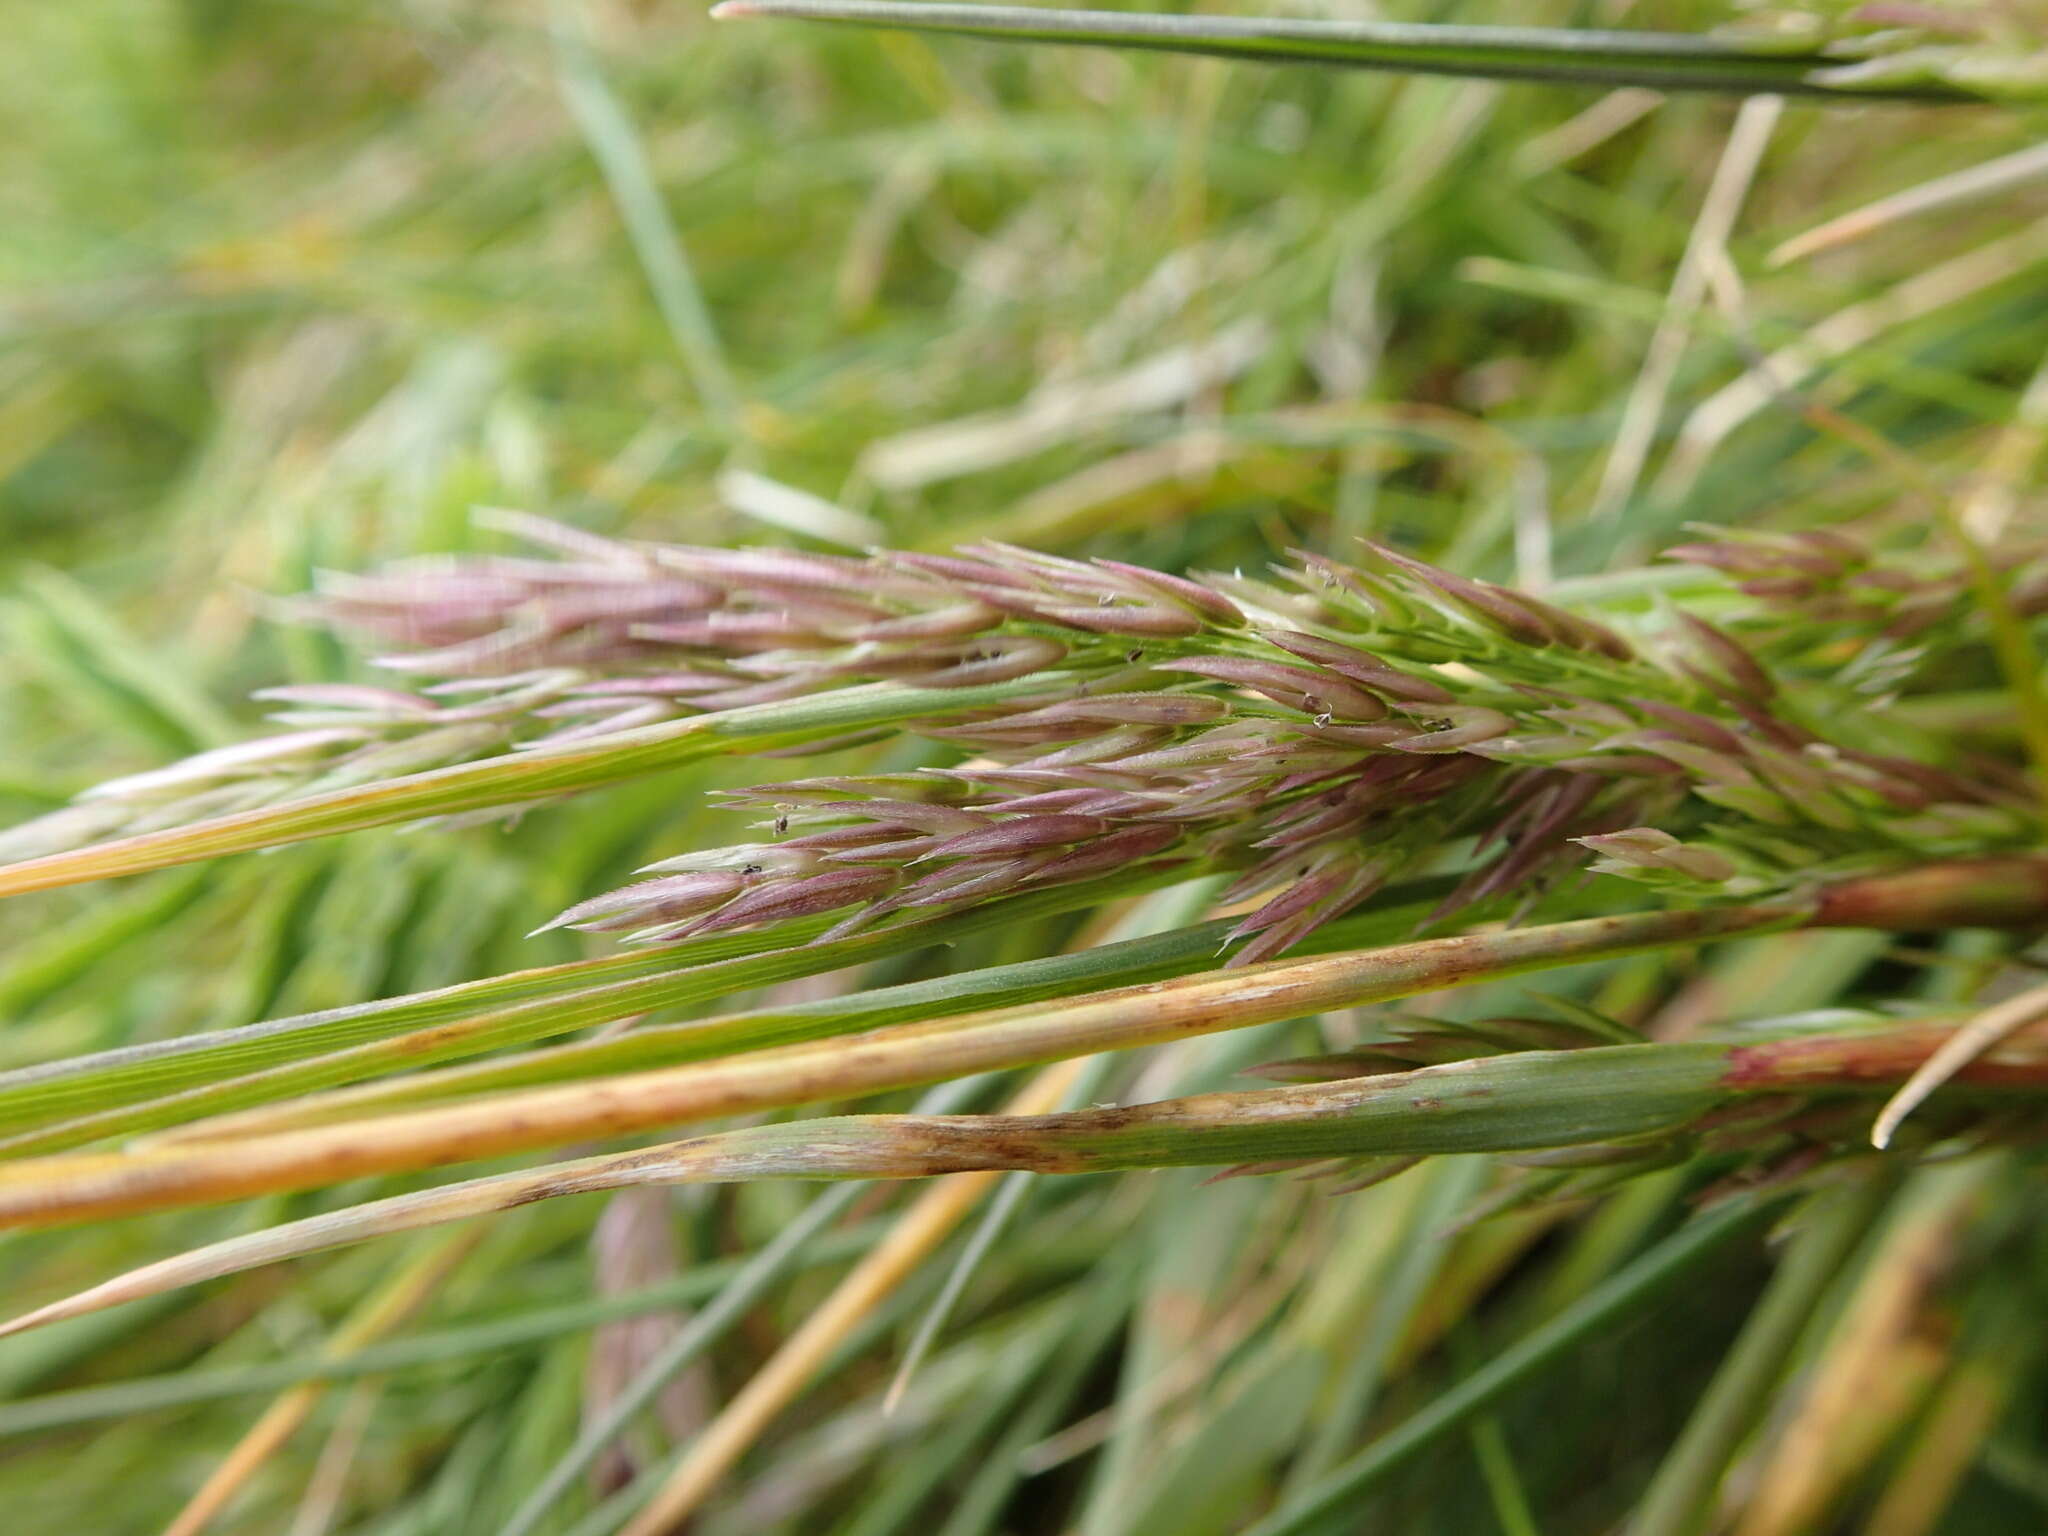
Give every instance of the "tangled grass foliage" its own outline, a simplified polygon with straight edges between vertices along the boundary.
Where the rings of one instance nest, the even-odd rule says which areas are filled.
[[[10,170],[0,391],[0,632],[0,897],[0,1223],[14,1302],[0,1328],[0,1486],[21,1532],[754,1533],[1278,1536],[1344,1530],[2006,1536],[2042,1525],[2039,1146],[2048,1034],[2036,939],[2048,922],[2048,549],[2038,517],[2048,394],[2039,319],[2042,38],[2025,6],[1663,4],[1597,31],[1538,17],[1164,16],[865,0],[729,0],[716,14],[859,24],[785,29],[567,1],[535,13],[227,17],[141,0],[112,24],[50,7],[0,68],[36,163]],[[931,32],[1087,49],[926,46]]]

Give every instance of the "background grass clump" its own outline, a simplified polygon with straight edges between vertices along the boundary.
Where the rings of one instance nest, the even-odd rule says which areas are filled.
[[[980,537],[1161,567],[1257,571],[1288,548],[1350,560],[1362,534],[1470,576],[1531,587],[1634,570],[1697,522],[1776,533],[1840,527],[1899,550],[1943,547],[1936,523],[2017,547],[2039,534],[2048,404],[2048,173],[2038,108],[1785,103],[1377,75],[707,20],[692,6],[120,3],[22,11],[0,69],[0,826],[256,727],[252,688],[362,675],[324,633],[269,622],[266,597],[395,557],[506,548],[472,508],[529,508],[603,534],[699,544],[938,550]],[[124,1306],[0,1343],[0,1487],[10,1531],[412,1532],[610,1531],[823,1308],[848,1270],[909,1232],[903,1281],[880,1286],[702,1493],[703,1532],[1070,1531],[1096,1536],[1331,1528],[1647,1533],[2029,1533],[2047,1513],[2038,1168],[2004,1154],[1802,1184],[1795,1161],[1760,1171],[1795,1195],[1622,1304],[1704,1192],[1684,1166],[1554,1189],[1491,1157],[1443,1157],[1339,1199],[1321,1182],[1169,1172],[996,1181],[986,1207],[929,1208],[919,1186],[743,1184],[548,1202],[443,1236],[384,1240]],[[602,952],[543,922],[654,859],[744,836],[707,791],[786,776],[783,763],[677,770],[487,826],[382,832],[0,902],[0,1067],[13,1068],[445,986]],[[1931,1012],[2015,990],[2026,940],[1849,930],[1602,961],[1431,1000],[1444,1018],[1614,1018],[1663,1038],[1819,1010]],[[425,1183],[413,1177],[9,1238],[0,1249],[11,1313],[167,1253]],[[1091,915],[1054,914],[727,1001],[773,1008],[1037,958],[1195,922],[1201,905],[1170,890]],[[1245,1067],[1376,1036],[1386,1019],[1348,1010],[1092,1066],[1041,1108],[1242,1086]],[[1708,29],[1722,8],[1623,5],[1498,16],[1471,4],[1397,19]],[[1993,675],[1956,677],[1940,723],[1964,743],[2010,744],[2020,711]],[[692,1356],[606,1449],[574,1460],[545,1509],[534,1493],[664,1349]],[[1381,1447],[1334,1526],[1285,1513]],[[973,1081],[931,1108],[993,1108],[1013,1089]],[[1483,1403],[1456,1394],[1503,1359],[1528,1361]],[[889,744],[802,772],[913,765]],[[743,1261],[790,1248],[754,1289],[729,1289]]]

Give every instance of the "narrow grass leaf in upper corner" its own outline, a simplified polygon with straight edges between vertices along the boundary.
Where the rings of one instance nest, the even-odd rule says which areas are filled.
[[[1763,93],[1928,101],[1966,101],[1976,94],[1950,78],[1933,76],[1832,78],[1850,58],[1825,47],[1789,47],[1729,35],[1617,30],[1419,24],[1371,21],[1178,15],[874,0],[726,0],[711,13],[721,19],[765,16],[960,34],[1003,40],[1094,45],[1379,70],[1574,84],[1747,94]]]

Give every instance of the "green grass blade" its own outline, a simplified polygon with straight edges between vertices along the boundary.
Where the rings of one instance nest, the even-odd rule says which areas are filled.
[[[1523,1381],[1616,1326],[1725,1247],[1758,1230],[1776,1206],[1770,1202],[1729,1202],[1693,1220],[1502,1352],[1358,1454],[1287,1507],[1255,1525],[1246,1536],[1297,1536],[1320,1529],[1333,1514],[1449,1435],[1467,1425]]]
[[[700,1311],[655,1355],[595,1421],[586,1425],[571,1448],[553,1464],[507,1523],[501,1536],[521,1536],[533,1530],[604,1449],[635,1421],[673,1377],[698,1358],[731,1327],[810,1242],[858,1198],[863,1186],[850,1184],[822,1192],[735,1276],[712,1303]]]
[[[710,964],[800,942],[823,930],[820,921],[772,934],[718,935],[664,949],[633,949],[592,959],[527,969],[396,997],[93,1052],[0,1073],[0,1128],[36,1124],[86,1108],[121,1104],[227,1076],[533,1000],[556,997],[655,974]]]
[[[178,918],[199,896],[212,879],[211,871],[187,871],[124,892],[13,952],[0,976],[0,1016],[15,1017],[33,1008],[46,997],[89,973],[96,964],[118,954],[123,946]]]
[[[741,402],[723,347],[641,140],[626,109],[610,87],[588,40],[579,10],[560,3],[553,33],[558,73],[563,96],[615,200],[664,321],[686,365],[706,414],[730,431]]]
[[[1607,30],[1474,26],[1053,10],[1026,7],[907,3],[897,0],[726,0],[711,13],[719,18],[776,17],[965,35],[992,40],[1108,46],[1250,60],[1496,79],[1746,94],[1765,93],[1933,101],[1970,99],[1959,91],[1932,84],[1906,84],[1851,91],[1829,84],[1820,74],[1833,62],[1820,53],[1767,53],[1712,36]]]
[[[723,1333],[811,1239],[825,1229],[861,1192],[858,1184],[824,1192],[747,1265],[712,1305],[701,1312],[654,1357],[550,1469],[509,1520],[502,1536],[529,1536],[563,1494],[582,1476],[592,1461],[650,1405],[663,1387]],[[921,1101],[935,1113],[966,1103],[983,1084],[971,1079],[941,1086]]]
[[[617,1296],[539,1307],[488,1321],[440,1329],[378,1343],[344,1354],[307,1353],[260,1364],[189,1370],[46,1393],[0,1404],[0,1438],[245,1396],[272,1393],[310,1381],[342,1381],[500,1356],[611,1322],[715,1299],[761,1256],[701,1263],[676,1278]],[[880,1223],[864,1223],[805,1243],[796,1264],[807,1267],[833,1264],[863,1252],[884,1230]],[[11,1365],[15,1358],[79,1320],[7,1345],[1,1359]],[[126,1311],[96,1314],[94,1323],[126,1319]],[[785,1232],[808,1220],[809,1208]]]
[[[1222,919],[1094,948],[799,1004],[637,1029],[615,1038],[580,1042],[332,1094],[289,1113],[289,1124],[320,1123],[427,1102],[450,1102],[489,1091],[575,1081],[598,1076],[670,1066],[837,1036],[964,1011],[1063,999],[1084,990],[1189,975],[1212,964],[1233,923]],[[1295,952],[1302,956],[1405,939],[1423,924],[1447,882],[1415,892],[1412,887],[1391,893],[1396,899],[1322,929]],[[1003,914],[968,914],[917,941],[920,948],[1031,916],[1029,908],[1006,905]],[[84,1121],[0,1143],[0,1150],[28,1152],[68,1145]],[[842,964],[835,950],[808,946],[776,953],[786,962],[815,954]],[[202,1094],[181,1098],[178,1119],[192,1119]],[[102,1136],[113,1117],[92,1117]],[[243,1079],[218,1085],[231,1094]],[[283,1074],[271,1074],[264,1082],[270,1088]],[[141,1128],[124,1118],[119,1128]]]
[[[0,1337],[159,1293],[341,1246],[519,1208],[547,1199],[633,1187],[778,1178],[849,1180],[1012,1169],[1071,1175],[1166,1167],[1209,1167],[1265,1160],[1544,1149],[1633,1138],[1680,1129],[1727,1096],[1731,1047],[1712,1043],[1668,1043],[1514,1055],[1304,1088],[1209,1093],[1135,1106],[1044,1115],[859,1115],[751,1126],[705,1137],[486,1176],[360,1204],[239,1235],[147,1265],[0,1325]],[[200,1159],[250,1161],[258,1142],[199,1147]],[[48,1179],[52,1200],[76,1196],[60,1174]],[[376,1140],[378,1132],[350,1125],[350,1137]],[[129,1187],[147,1182],[130,1172]]]
[[[1397,1256],[1374,1289],[1374,1298],[1351,1358],[1316,1431],[1307,1437],[1286,1486],[1289,1491],[1311,1488],[1339,1462],[1370,1414],[1403,1330],[1413,1325],[1414,1316],[1441,1271],[1461,1214],[1483,1193],[1488,1164],[1484,1159],[1470,1157],[1439,1162],[1414,1176],[1427,1181],[1423,1195],[1406,1211]]]
[[[1722,1477],[1765,1411],[1772,1391],[1792,1366],[1797,1342],[1895,1191],[1893,1179],[1878,1176],[1833,1192],[1801,1227],[1766,1290],[1636,1510],[1630,1527],[1635,1536],[1696,1536],[1715,1520]]]
[[[1014,898],[956,914],[911,921],[824,943],[807,942],[830,918],[796,925],[796,931],[716,939],[675,952],[646,951],[459,986],[374,1005],[224,1031],[191,1050],[122,1050],[0,1076],[0,1125],[42,1127],[54,1113],[71,1118],[0,1141],[0,1150],[20,1155],[150,1129],[557,1035],[656,1009],[687,1006],[748,989],[926,948],[1153,888],[1183,873],[1155,866]],[[811,1035],[742,1025],[730,1031],[699,1025],[684,1060]],[[1221,938],[1204,930],[1204,959]]]
[[[22,659],[47,665],[98,707],[106,719],[157,750],[186,754],[232,741],[241,734],[234,720],[191,681],[189,660],[134,634],[83,586],[58,570],[31,566],[18,572],[19,602],[43,625],[42,646],[22,645]]]
[[[715,1117],[874,1094],[973,1074],[1172,1041],[1564,965],[1797,926],[1807,916],[1800,908],[1764,906],[1594,919],[1292,960],[1089,994],[1059,1003],[981,1012],[870,1031],[856,1042],[830,1040],[749,1053],[740,1057],[528,1090],[349,1121],[134,1149],[124,1153],[31,1159],[0,1166],[0,1218],[38,1225],[340,1181],[364,1174],[415,1169]],[[1642,1047],[1607,1047],[1656,1079],[1636,1084],[1642,1101],[1617,1107],[1614,1093],[1569,1092],[1578,1077],[1528,1087],[1536,1097],[1510,1146],[1544,1146],[1575,1139],[1596,1123],[1610,1134],[1635,1134],[1647,1126],[1608,1119],[1617,1113],[1684,1118],[1672,1097],[1699,1091],[1685,1064],[1668,1080],[1660,1063],[1682,1058],[1630,1056]],[[1345,1150],[1241,1143],[1242,1125],[1230,1119],[1198,1134],[1183,1126],[1159,1143],[1179,1162],[1231,1162]],[[1385,1152],[1479,1150],[1501,1144],[1499,1126],[1446,1112],[1415,1145],[1404,1131]],[[1150,1148],[1153,1132],[1136,1123],[1131,1131]],[[1470,1087],[1470,1078],[1454,1074],[1446,1089]],[[1548,1053],[1526,1053],[1509,1060],[1538,1063]]]

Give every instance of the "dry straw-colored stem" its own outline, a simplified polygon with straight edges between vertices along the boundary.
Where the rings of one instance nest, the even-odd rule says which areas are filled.
[[[1557,966],[1675,946],[1816,925],[1915,929],[2036,922],[2048,908],[2048,860],[2014,859],[1960,863],[1838,883],[1807,901],[1619,915],[1524,929],[1505,929],[1262,965],[1104,991],[1054,1005],[1031,1004],[875,1030],[863,1036],[759,1051],[735,1058],[517,1092],[363,1120],[109,1153],[31,1159],[0,1167],[0,1225],[37,1226],[232,1199],[795,1105],[840,1099],[1293,1018]],[[1884,1081],[1896,1081],[1924,1061],[1894,1032],[1874,1039],[1873,1050],[1907,1051],[1906,1065]]]
[[[1871,1140],[1878,1149],[1887,1148],[1903,1121],[1943,1084],[2002,1042],[2048,1014],[2048,984],[2028,990],[1977,1015],[1930,1056],[1884,1106],[1873,1127]]]
[[[1534,928],[1475,934],[1264,965],[1107,991],[1055,1006],[1035,1004],[874,1031],[863,1037],[755,1052],[739,1058],[495,1096],[355,1123],[120,1153],[36,1158],[0,1168],[0,1225],[37,1226],[238,1198],[727,1116],[915,1086],[987,1071],[1165,1042],[1592,959],[1801,926],[1814,918],[1805,905],[1785,903],[1604,917]]]
[[[149,1295],[369,1238],[507,1210],[544,1199],[640,1186],[775,1178],[900,1178],[1013,1170],[1072,1175],[1174,1166],[1210,1166],[1626,1145],[1686,1134],[1728,1101],[1746,1097],[1849,1093],[1888,1088],[1905,1078],[1953,1032],[1940,1025],[1912,1025],[1886,1031],[1785,1039],[1741,1046],[1694,1042],[1522,1051],[1402,1072],[1280,1089],[1211,1093],[1138,1105],[1046,1115],[860,1115],[772,1124],[425,1190],[264,1229],[151,1264],[0,1325],[0,1337]],[[2024,1035],[1965,1068],[1959,1079],[1981,1091],[2038,1093],[2048,1086],[2048,1040]]]

